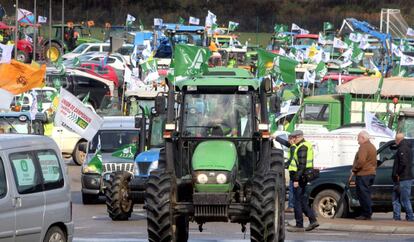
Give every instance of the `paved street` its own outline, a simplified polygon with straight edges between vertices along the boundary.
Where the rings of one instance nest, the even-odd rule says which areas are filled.
[[[69,174],[71,178],[73,209],[73,216],[75,224],[75,242],[92,242],[97,241],[101,242],[114,241],[137,242],[146,241],[146,227],[145,212],[142,208],[142,205],[136,205],[131,220],[127,221],[113,222],[107,215],[103,198],[101,204],[91,205],[83,205],[81,200],[80,167],[73,164],[68,160]],[[296,234],[287,233],[287,241],[390,241],[414,241],[414,234],[386,234],[359,232],[317,230],[313,232]],[[248,227],[245,235],[241,232],[241,228],[238,224],[224,223],[210,223],[204,226],[204,231],[200,233],[197,225],[192,223],[190,226],[190,241],[199,242],[213,242],[217,241],[224,242],[249,241]],[[389,218],[392,214],[377,214],[374,218]],[[292,220],[294,214],[287,214],[287,219]]]

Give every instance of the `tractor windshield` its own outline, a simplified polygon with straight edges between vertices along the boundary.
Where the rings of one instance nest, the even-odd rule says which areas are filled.
[[[248,94],[186,94],[183,109],[183,136],[188,137],[243,137],[247,138],[252,136],[252,96]]]

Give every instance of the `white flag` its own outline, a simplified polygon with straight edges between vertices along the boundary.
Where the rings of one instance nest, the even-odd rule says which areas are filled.
[[[135,21],[137,19],[135,17],[129,14],[127,14],[127,18],[126,21],[130,23]]]
[[[334,48],[347,49],[348,47],[348,45],[344,42],[341,40],[337,38],[334,38],[333,45]]]
[[[10,105],[14,97],[14,95],[8,91],[4,89],[0,88],[0,110],[5,109],[3,110],[8,110],[10,109]]]
[[[361,40],[361,36],[362,38],[361,34],[357,33],[352,33],[349,35],[349,39],[354,42],[360,42]]]
[[[30,115],[32,120],[34,120],[38,111],[37,96],[35,91],[33,91],[30,93],[33,99],[30,109]]]
[[[12,52],[14,47],[14,45],[4,45],[0,43],[0,63],[10,63],[11,59]]]
[[[414,36],[414,30],[413,29],[409,27],[407,30],[407,31],[406,35],[409,36]]]
[[[206,16],[205,25],[207,27],[212,27],[214,23],[215,24],[217,20],[217,19],[216,15],[209,11],[208,10],[208,15]]]
[[[35,19],[33,13],[29,11],[24,9],[18,8],[18,22],[23,23],[31,23],[33,24]]]
[[[304,82],[307,83],[313,83],[311,84],[315,83],[316,73],[315,71],[310,72],[309,70],[306,70],[304,74]]]
[[[291,28],[292,32],[294,30],[301,30],[301,28],[297,25],[294,23],[293,22]]]
[[[365,122],[367,131],[372,134],[381,134],[389,136],[390,138],[394,138],[395,136],[395,132],[393,131],[380,121],[373,113],[366,111],[365,112]]]
[[[197,18],[190,16],[189,19],[189,24],[198,25],[199,25],[200,21],[200,20],[201,19]]]
[[[325,37],[321,34],[323,33],[319,33],[318,39],[318,43],[322,45],[325,45],[326,43]]]
[[[160,18],[154,18],[154,26],[161,26],[163,24],[163,20]]]
[[[103,119],[82,103],[79,99],[63,88],[61,88],[60,93],[60,98],[58,107],[56,112],[55,121],[55,126],[59,126],[64,127],[88,140],[92,140],[95,135],[100,128],[103,122]]]
[[[351,58],[352,57],[353,49],[349,48],[351,49],[349,49],[342,54],[341,56],[344,57],[344,62],[348,62]]]
[[[281,47],[280,46],[279,53],[277,54],[281,55],[286,56],[286,51]]]
[[[392,47],[392,51],[395,56],[400,57],[401,57],[402,53],[403,54],[400,48],[401,47],[392,43],[391,45]]]
[[[313,62],[318,63],[322,61],[323,57],[323,51],[322,49],[320,50],[311,58]]]
[[[310,32],[308,30],[304,29],[300,29],[300,34],[309,34]]]
[[[400,64],[402,66],[409,66],[414,65],[414,57],[403,54],[401,55]]]
[[[322,55],[322,61],[326,63],[330,61],[330,52],[324,52],[323,50]]]
[[[38,16],[38,23],[47,23],[47,17],[42,16]]]

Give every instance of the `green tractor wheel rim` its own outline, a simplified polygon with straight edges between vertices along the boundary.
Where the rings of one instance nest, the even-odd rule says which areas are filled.
[[[47,56],[50,61],[55,62],[59,59],[60,55],[60,53],[59,49],[53,46],[51,46],[47,51]]]

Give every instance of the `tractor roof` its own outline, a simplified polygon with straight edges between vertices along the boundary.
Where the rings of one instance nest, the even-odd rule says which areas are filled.
[[[249,71],[243,69],[235,68],[216,67],[214,68],[209,68],[207,73],[205,73],[200,77],[193,78],[189,78],[182,80],[176,82],[177,88],[181,89],[186,86],[216,86],[214,87],[221,86],[249,86],[256,90],[257,90],[260,84],[258,79],[256,79],[251,75]]]

